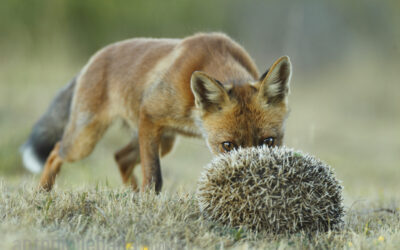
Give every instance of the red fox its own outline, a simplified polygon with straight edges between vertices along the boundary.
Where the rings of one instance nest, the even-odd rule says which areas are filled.
[[[171,151],[177,134],[204,138],[212,154],[224,153],[240,147],[258,146],[262,145],[273,146],[281,146],[284,135],[284,125],[288,112],[287,100],[291,75],[291,63],[287,56],[279,58],[265,73],[260,76],[255,63],[244,49],[224,33],[201,33],[181,39],[161,39],[137,38],[114,43],[97,52],[70,83],[58,93],[45,114],[36,123],[28,140],[21,148],[24,165],[29,169],[37,172],[43,170],[40,181],[39,187],[45,190],[51,190],[63,162],[74,162],[89,155],[112,121],[121,117],[132,129],[132,141],[114,154],[124,183],[130,183],[134,189],[138,189],[138,184],[131,172],[140,162],[143,176],[142,189],[152,186],[158,193],[163,185],[159,158]]]

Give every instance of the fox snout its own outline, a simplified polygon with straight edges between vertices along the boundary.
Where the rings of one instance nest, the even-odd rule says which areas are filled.
[[[289,92],[289,88],[291,75],[291,63],[289,57],[285,56],[280,58],[262,75],[258,81],[243,82],[238,84],[224,83],[207,75],[205,72],[193,72],[191,79],[191,88],[195,98],[195,104],[201,118],[201,125],[206,132],[203,136],[206,138],[210,150],[215,154],[228,152],[239,147],[261,146],[264,145],[271,147],[281,145],[284,137],[284,123],[287,115],[288,107],[287,97]]]

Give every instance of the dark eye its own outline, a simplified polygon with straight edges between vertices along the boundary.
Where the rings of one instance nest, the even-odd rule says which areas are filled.
[[[228,152],[236,148],[236,145],[234,143],[227,141],[226,141],[222,143],[221,144],[222,149],[226,152]]]
[[[272,137],[267,137],[269,138],[265,138],[262,143],[262,145],[264,145],[270,147],[274,145],[274,140],[276,140]]]

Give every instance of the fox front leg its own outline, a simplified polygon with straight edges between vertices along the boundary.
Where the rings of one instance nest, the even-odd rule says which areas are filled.
[[[156,124],[143,112],[142,112],[140,116],[139,125],[139,139],[140,155],[142,172],[143,176],[142,189],[143,190],[154,185],[156,192],[159,193],[162,187],[162,178],[160,165],[159,152],[162,131],[162,127]]]

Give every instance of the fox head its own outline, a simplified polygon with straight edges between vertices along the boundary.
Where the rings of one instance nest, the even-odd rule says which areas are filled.
[[[285,56],[280,58],[262,75],[258,81],[238,85],[224,84],[202,72],[197,71],[192,74],[191,81],[191,88],[194,95],[195,103],[196,107],[199,112],[198,117],[198,122],[204,136],[210,149],[214,154],[218,154],[228,152],[239,147],[261,146],[264,145],[271,147],[281,145],[284,137],[284,125],[288,110],[288,104],[287,100],[291,75],[291,65],[289,57]]]

